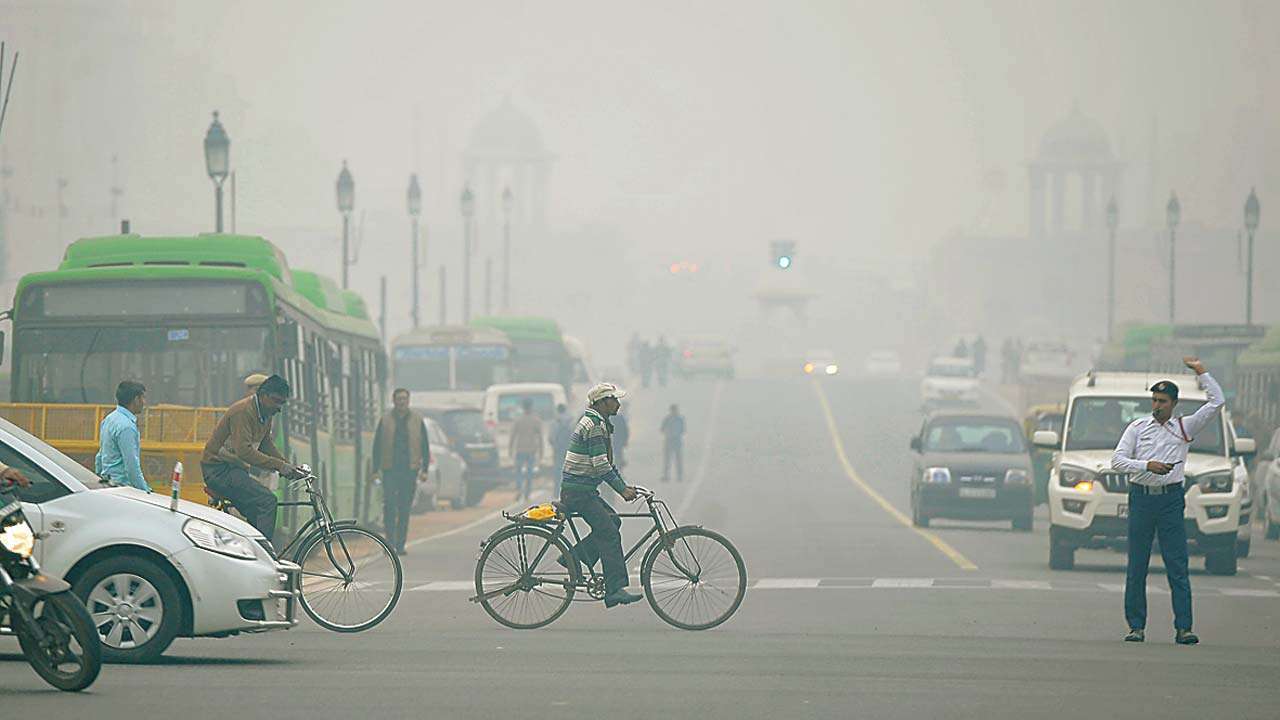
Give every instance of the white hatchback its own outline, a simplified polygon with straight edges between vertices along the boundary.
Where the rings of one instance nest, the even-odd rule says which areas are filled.
[[[973,404],[979,402],[979,383],[973,362],[968,358],[945,357],[935,357],[930,362],[925,376],[921,382],[920,389],[922,401],[927,405],[939,405],[953,403]]]
[[[0,418],[0,462],[24,471],[32,485],[20,491],[24,512],[37,534],[36,554],[46,573],[64,578],[86,604],[102,638],[105,660],[120,662],[148,662],[160,656],[176,637],[223,637],[240,633],[287,629],[295,626],[300,569],[293,563],[276,560],[267,549],[263,535],[246,522],[203,505],[181,500],[172,511],[169,496],[102,484],[100,478],[59,451],[7,421]]]

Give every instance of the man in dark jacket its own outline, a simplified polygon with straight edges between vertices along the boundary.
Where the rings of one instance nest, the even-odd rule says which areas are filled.
[[[387,542],[401,555],[405,554],[409,518],[415,494],[418,476],[427,474],[430,460],[429,442],[423,417],[409,408],[409,390],[398,387],[392,394],[393,408],[380,419],[376,429],[371,458],[375,468],[374,475],[381,478],[384,504],[384,525]]]

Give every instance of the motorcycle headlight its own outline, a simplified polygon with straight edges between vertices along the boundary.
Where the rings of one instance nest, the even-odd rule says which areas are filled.
[[[1085,469],[1072,466],[1060,466],[1058,473],[1058,482],[1061,487],[1084,489],[1077,486],[1088,482],[1090,489],[1095,477],[1093,473]]]
[[[1005,485],[1026,485],[1030,483],[1030,475],[1026,470],[1020,469],[1009,469],[1006,473],[1004,480]]]
[[[924,483],[944,484],[950,482],[951,478],[949,468],[943,467],[931,467],[925,469],[923,475],[922,479]]]
[[[30,558],[33,552],[35,536],[29,524],[22,518],[13,523],[6,525],[0,533],[0,545],[7,551],[24,559]]]
[[[205,521],[193,518],[187,521],[183,527],[183,534],[198,547],[213,552],[241,559],[252,559],[256,558],[253,542],[247,538],[221,527]]]
[[[1233,474],[1229,472],[1216,472],[1203,475],[1198,478],[1198,483],[1202,493],[1228,493],[1232,491],[1233,485]]]

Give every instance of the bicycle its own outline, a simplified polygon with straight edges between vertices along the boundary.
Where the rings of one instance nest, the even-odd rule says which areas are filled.
[[[475,572],[476,595],[472,597],[495,621],[514,629],[542,628],[562,616],[581,590],[592,600],[602,600],[606,593],[603,574],[588,566],[586,576],[568,545],[567,529],[575,545],[583,540],[573,519],[581,517],[554,504],[554,514],[541,520],[530,516],[539,506],[517,513],[502,512],[510,523],[483,541]],[[627,564],[652,537],[640,565],[640,579],[648,603],[661,620],[677,628],[696,631],[714,628],[729,619],[741,605],[748,584],[742,556],[726,537],[696,525],[678,526],[667,504],[646,488],[636,487],[637,494],[646,501],[646,512],[618,513],[621,518],[649,518],[654,524],[623,556]]]
[[[316,485],[317,477],[307,465],[301,465],[302,475],[291,483],[291,489],[304,491],[308,499],[279,502],[278,507],[309,507],[313,514],[278,554],[300,565],[300,599],[302,608],[312,620],[322,627],[335,632],[353,633],[371,629],[387,618],[395,608],[403,589],[402,566],[394,551],[380,535],[358,525],[357,520],[335,520],[321,492]],[[228,511],[232,502],[205,487],[211,506],[222,511]]]

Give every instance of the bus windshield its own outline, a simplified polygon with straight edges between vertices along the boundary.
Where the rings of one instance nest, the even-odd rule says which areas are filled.
[[[548,382],[565,384],[569,378],[570,369],[566,352],[562,343],[557,341],[517,341],[513,343],[516,352],[513,363],[513,368],[516,382]]]
[[[189,317],[178,322],[137,327],[85,327],[23,328],[18,334],[14,349],[19,373],[14,379],[14,396],[17,401],[37,402],[115,404],[115,386],[125,378],[145,384],[149,402],[193,406],[226,406],[244,394],[243,378],[252,373],[268,371],[271,365],[268,349],[268,327],[202,327],[189,324]]]
[[[401,346],[394,350],[394,377],[396,386],[415,392],[455,390],[464,391],[483,391],[491,385],[509,382],[509,350],[503,345],[439,345],[435,346]],[[451,362],[454,368],[452,386],[450,378]]]

